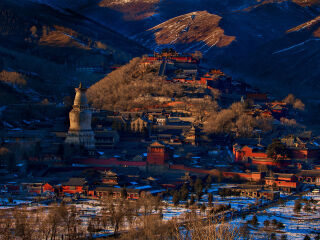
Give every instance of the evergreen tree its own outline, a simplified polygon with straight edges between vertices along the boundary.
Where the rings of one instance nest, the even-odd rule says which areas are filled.
[[[274,139],[271,144],[267,147],[267,153],[268,157],[272,158],[274,161],[278,161],[285,158],[287,155],[287,150],[285,145],[278,139]]]
[[[208,175],[206,179],[206,185],[209,189],[210,188],[212,181],[212,176],[210,175]]]
[[[202,204],[200,208],[201,212],[203,212],[204,213],[206,209],[206,205],[204,204]]]
[[[277,225],[278,221],[275,219],[272,220],[272,225],[275,226]]]
[[[127,192],[126,188],[124,188],[126,187],[122,188],[121,193],[122,198],[125,199],[126,199],[128,195]]]
[[[197,178],[195,183],[194,186],[195,191],[197,195],[198,200],[200,200],[203,190],[203,184],[201,179],[199,178]]]
[[[306,236],[305,234],[304,240],[311,240],[310,236],[307,234]]]
[[[270,225],[270,221],[269,220],[265,220],[263,223],[266,228],[268,228]]]
[[[275,233],[271,233],[270,238],[270,240],[276,240],[277,238],[276,239],[276,234]]]
[[[195,202],[194,195],[191,195],[190,200],[190,205],[193,205]]]
[[[208,205],[211,206],[212,206],[213,198],[213,197],[212,193],[209,193],[208,196]]]
[[[304,207],[305,208],[303,208],[305,212],[310,212],[311,210],[311,206],[310,202],[307,202]]]
[[[179,204],[180,200],[180,195],[178,191],[175,191],[173,195],[173,196],[172,200],[174,205],[177,206]]]
[[[300,212],[302,207],[301,203],[299,199],[295,200],[294,208],[294,212],[297,213],[299,213]]]
[[[279,221],[278,220],[277,227],[279,229],[284,229],[285,227],[283,223]]]
[[[181,187],[180,191],[180,195],[182,200],[186,200],[188,198],[189,192],[188,186],[185,184]]]
[[[251,224],[254,226],[255,226],[259,225],[257,216],[255,215],[254,214],[251,220]]]

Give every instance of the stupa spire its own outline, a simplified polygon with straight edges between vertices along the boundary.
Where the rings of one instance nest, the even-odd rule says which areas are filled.
[[[94,133],[91,127],[92,113],[88,105],[86,95],[86,88],[82,88],[82,84],[80,81],[79,87],[75,89],[76,93],[74,101],[73,109],[70,111],[69,116],[70,122],[70,126],[65,142],[68,144],[81,145],[89,149],[94,149],[95,144]]]

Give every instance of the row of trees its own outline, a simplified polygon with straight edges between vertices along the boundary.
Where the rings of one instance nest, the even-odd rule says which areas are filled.
[[[232,104],[229,108],[216,112],[212,112],[210,116],[206,122],[204,126],[206,132],[211,133],[234,133],[238,136],[243,136],[245,137],[254,135],[254,129],[258,127],[260,129],[266,132],[272,130],[271,120],[259,118],[256,118],[252,116],[247,114],[248,109],[249,111],[249,105],[246,103],[238,102]]]
[[[158,197],[147,196],[135,201],[131,201],[124,198],[116,200],[108,197],[101,201],[101,211],[95,216],[91,217],[87,220],[83,217],[82,212],[73,205],[67,205],[63,204],[30,209],[26,208],[17,208],[10,210],[3,211],[0,218],[0,239],[10,240],[15,239],[31,240],[36,239],[64,240],[89,239],[95,238],[97,234],[105,232],[110,229],[114,229],[114,238],[125,239],[171,239],[180,240],[189,239],[190,235],[194,239],[239,239],[238,229],[221,221],[218,222],[211,218],[206,221],[201,221],[196,211],[192,211],[184,216],[182,225],[175,219],[168,221],[163,221],[161,201]]]
[[[200,178],[198,178],[194,181],[192,178],[188,183],[184,183],[180,188],[181,189],[174,190],[169,194],[173,197],[172,200],[174,204],[174,205],[178,205],[180,201],[186,201],[190,194],[190,200],[189,202],[191,206],[195,203],[195,199],[199,201],[204,193],[205,192],[207,192],[207,190],[211,185],[211,183],[216,180],[214,179],[213,179],[211,175],[209,175],[203,180]],[[211,195],[211,204],[212,202],[212,193]],[[210,192],[209,195],[210,197]]]
[[[86,236],[86,231],[79,216],[79,214],[74,206],[67,206],[63,204],[59,205],[51,206],[48,209],[40,208],[33,210],[29,210],[26,208],[18,208],[11,210],[7,210],[1,215],[0,222],[0,238],[8,240],[15,239],[31,240],[36,239],[82,239]]]
[[[297,199],[294,204],[293,211],[296,213],[301,213],[299,212],[303,209],[305,212],[309,212],[316,211],[317,209],[315,204],[319,203],[317,202],[319,201],[315,201],[312,199],[309,200],[305,199]],[[304,205],[301,203],[305,203]],[[313,207],[312,205],[313,203]]]
[[[259,129],[265,132],[272,130],[272,119],[268,119],[257,117],[253,117],[252,115],[248,115],[248,110],[249,112],[251,107],[249,102],[237,102],[232,104],[229,108],[218,110],[218,108],[208,111],[211,113],[209,117],[205,123],[205,130],[209,133],[234,133],[238,136],[245,137],[252,136],[254,133],[254,129]],[[283,101],[285,103],[292,106],[292,108],[302,111],[305,109],[304,103],[293,95],[289,94]],[[292,127],[295,128],[298,126],[297,122],[293,119],[281,118],[281,122],[284,126],[288,128]]]
[[[89,217],[88,222],[83,218],[81,210],[72,205],[67,205],[63,203],[59,205],[55,204],[48,207],[39,207],[35,209],[21,208],[17,208],[10,210],[3,211],[0,218],[0,239],[4,239],[8,240],[17,238],[25,240],[42,239],[67,239],[72,240],[81,239],[85,239],[89,236],[90,239],[94,237],[96,233],[102,232],[107,229],[113,229],[116,237],[120,229],[126,224],[132,226],[138,226],[137,221],[140,216],[148,216],[152,213],[159,213],[161,205],[160,199],[156,197],[146,196],[137,201],[130,201],[124,198],[116,200],[110,197],[105,198],[100,202],[101,210],[95,217]]]

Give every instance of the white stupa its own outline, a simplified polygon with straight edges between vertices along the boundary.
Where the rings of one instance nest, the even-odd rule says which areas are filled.
[[[91,127],[92,113],[88,106],[86,94],[86,88],[82,87],[82,84],[80,83],[79,87],[75,89],[76,93],[74,101],[73,108],[69,114],[70,123],[70,127],[66,137],[65,143],[68,144],[79,145],[84,147],[88,149],[95,149],[95,142],[94,133]]]

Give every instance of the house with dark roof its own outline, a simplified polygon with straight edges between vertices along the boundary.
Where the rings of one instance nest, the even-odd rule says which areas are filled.
[[[120,137],[117,131],[113,130],[103,129],[99,130],[95,130],[95,141],[96,139],[95,145],[97,149],[111,148],[115,146],[120,140]]]
[[[278,188],[283,191],[290,192],[297,190],[299,187],[299,183],[296,176],[293,174],[274,173],[273,176],[265,178],[265,184],[268,186],[270,186]]]
[[[303,170],[296,174],[296,175],[299,181],[304,183],[311,184],[320,185],[320,170]]]
[[[84,178],[70,178],[68,181],[61,184],[61,189],[62,193],[75,194],[80,194],[84,192],[84,187],[87,183],[86,179]]]

